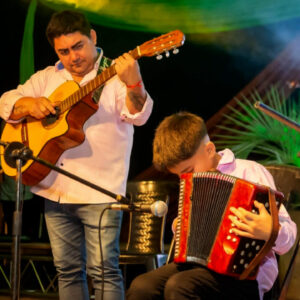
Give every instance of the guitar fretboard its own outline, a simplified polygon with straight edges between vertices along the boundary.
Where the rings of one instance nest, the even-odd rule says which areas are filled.
[[[113,77],[116,73],[114,66],[111,66],[103,71],[92,80],[61,102],[60,101],[59,108],[61,113],[65,112],[82,99],[97,88],[101,86],[108,80]]]
[[[60,102],[59,107],[60,113],[62,113],[68,110],[69,109],[90,93],[102,85],[116,74],[115,65],[112,65],[104,70],[99,74],[92,80],[85,85],[81,87],[75,92],[64,100]],[[134,59],[138,59],[140,56],[138,53],[138,47],[133,50],[129,52],[132,56]]]

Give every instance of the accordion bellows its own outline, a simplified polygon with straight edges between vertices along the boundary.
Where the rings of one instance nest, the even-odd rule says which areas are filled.
[[[240,237],[232,233],[230,229],[234,226],[228,217],[231,213],[229,207],[242,207],[257,214],[257,210],[254,205],[254,200],[261,202],[269,210],[269,188],[265,186],[256,184],[228,175],[216,172],[204,172],[202,173],[187,173],[181,175],[178,214],[178,219],[175,236],[175,245],[174,262],[179,263],[196,263],[204,266],[218,273],[231,276],[238,276],[247,268],[249,264],[264,246],[265,241]],[[283,194],[274,190],[276,202],[276,206],[279,207],[283,199]],[[255,279],[257,271],[257,267],[248,277],[247,279]]]

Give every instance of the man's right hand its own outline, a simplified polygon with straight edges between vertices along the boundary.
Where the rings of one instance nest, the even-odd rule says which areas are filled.
[[[55,107],[58,103],[53,103],[48,100],[47,98],[43,97],[36,98],[28,97],[25,97],[21,98],[15,103],[10,119],[14,120],[18,120],[26,116],[31,116],[37,119],[42,119],[44,118],[51,113],[54,114],[56,113]]]

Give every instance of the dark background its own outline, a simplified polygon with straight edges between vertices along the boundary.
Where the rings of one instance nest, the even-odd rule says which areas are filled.
[[[155,129],[160,121],[166,116],[181,110],[187,110],[198,114],[207,120],[232,98],[288,45],[296,36],[299,31],[300,19],[293,19],[279,23],[228,32],[209,34],[192,34],[186,35],[186,40],[179,53],[159,61],[154,58],[143,58],[139,61],[145,84],[148,91],[155,103],[152,115],[147,124],[136,128],[129,177],[131,179],[151,165],[152,155],[152,141]],[[19,81],[19,59],[24,27],[29,1],[17,0],[0,1],[1,51],[1,77],[0,94],[15,87]],[[157,33],[147,33],[121,30],[100,26],[93,26],[98,35],[98,45],[104,49],[104,54],[110,58],[114,58],[157,36]],[[35,70],[43,69],[50,64],[55,64],[57,57],[45,38],[45,29],[51,15],[54,11],[43,5],[38,3],[35,21],[34,41],[35,47]]]

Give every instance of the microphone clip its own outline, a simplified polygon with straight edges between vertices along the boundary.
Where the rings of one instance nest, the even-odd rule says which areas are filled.
[[[4,157],[6,164],[12,168],[16,168],[16,162],[17,158],[22,160],[22,164],[24,164],[31,158],[33,153],[31,149],[25,145],[19,142],[12,142],[8,144],[7,144],[4,151]]]

